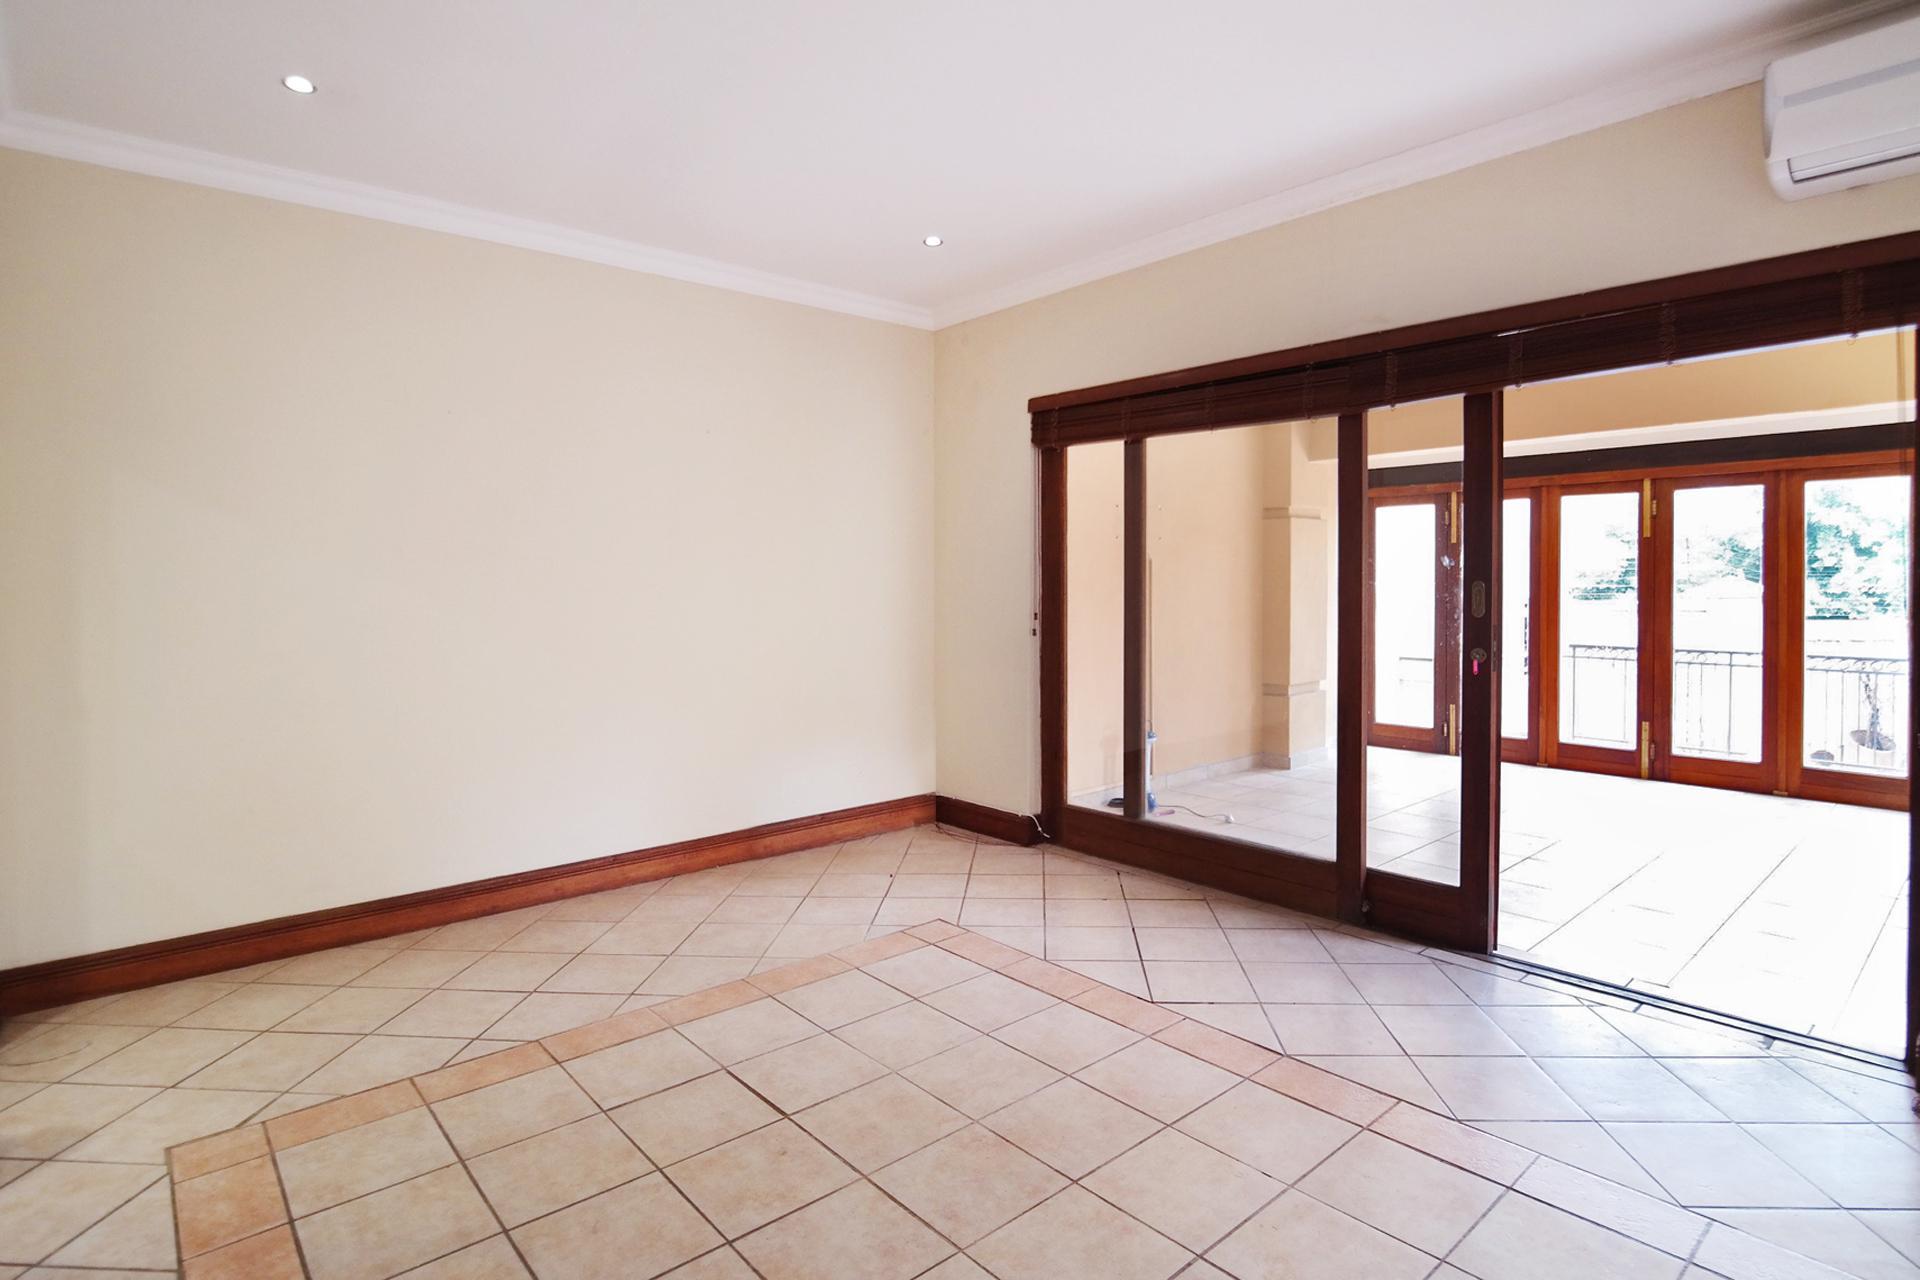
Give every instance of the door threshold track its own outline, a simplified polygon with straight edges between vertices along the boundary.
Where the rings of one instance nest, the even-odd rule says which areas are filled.
[[[1773,1025],[1625,985],[1618,984],[1498,951],[1485,955],[1473,955],[1473,959],[1548,978],[1565,985],[1671,1013],[1678,1014],[1769,1041],[1812,1050],[1876,1067],[1906,1071],[1908,1066],[1897,1057]]]

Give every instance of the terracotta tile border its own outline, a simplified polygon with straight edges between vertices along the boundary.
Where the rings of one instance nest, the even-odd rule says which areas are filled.
[[[1143,1035],[1151,1036],[1182,1021],[1182,1016],[1114,988],[1097,984],[1069,998],[1070,1003]]]
[[[1364,1127],[1370,1125],[1397,1103],[1396,1099],[1291,1058],[1282,1057],[1252,1077],[1256,1083]]]
[[[925,941],[912,935],[910,931],[901,931],[875,938],[834,951],[832,955],[851,967],[859,967],[919,949],[927,945]]]
[[[538,1043],[552,1061],[564,1062],[665,1029],[668,1025],[655,1010],[656,1006],[636,1009],[547,1037]]]
[[[1252,1076],[1280,1060],[1280,1054],[1195,1020],[1183,1019],[1154,1035],[1155,1039],[1238,1075]]]
[[[185,1182],[267,1154],[269,1150],[264,1125],[251,1124],[175,1146],[169,1153],[170,1174],[175,1183]]]
[[[677,997],[635,1012],[650,1013],[666,1026],[675,1026],[765,998],[765,991],[742,979],[694,993]]]
[[[184,1261],[183,1280],[305,1280],[305,1272],[295,1244],[292,1229],[289,1225],[281,1224],[269,1230],[205,1254]]]
[[[1503,1185],[1512,1186],[1537,1158],[1536,1153],[1402,1100],[1371,1125],[1372,1130]]]
[[[275,1151],[284,1150],[426,1104],[410,1078],[275,1117],[265,1123],[267,1138]]]
[[[769,971],[749,976],[746,980],[766,994],[776,996],[812,982],[826,979],[851,970],[853,966],[836,956],[829,954],[798,961]]]
[[[1009,977],[1062,999],[1069,999],[1099,985],[1095,980],[1040,959],[1029,956],[1001,970]]]
[[[429,1104],[554,1065],[555,1057],[540,1043],[526,1043],[436,1070],[414,1078],[414,1082],[422,1098]]]
[[[273,1153],[523,1075],[930,945],[965,958],[1252,1082],[1510,1188],[1545,1157],[1444,1116],[1324,1071],[943,921],[934,921],[667,1001],[268,1120],[179,1144],[167,1153],[184,1280],[300,1280],[304,1275]],[[1655,1207],[1701,1216],[1620,1185],[1618,1192],[1630,1215],[1640,1199]],[[1601,1225],[1630,1238],[1643,1238],[1632,1230],[1602,1220]]]
[[[272,1157],[265,1155],[174,1185],[174,1209],[181,1257],[192,1258],[245,1239],[288,1221],[288,1212]]]
[[[1024,959],[1030,958],[1028,954],[1005,944],[971,933],[964,933],[940,940],[934,945],[993,970],[1003,970]]]

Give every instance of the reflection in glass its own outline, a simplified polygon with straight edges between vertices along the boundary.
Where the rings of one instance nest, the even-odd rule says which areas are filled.
[[[1640,493],[1565,494],[1561,501],[1560,664],[1560,741],[1627,750],[1638,747],[1638,596],[1640,521]]]
[[[1197,830],[1329,861],[1335,853],[1334,688],[1331,667],[1337,548],[1330,518],[1337,505],[1337,440],[1333,421],[1279,423],[1153,438],[1147,442],[1147,682],[1154,823]]]
[[[1805,488],[1805,637],[1803,731],[1806,766],[1903,777],[1907,770],[1909,480],[1901,475],[1807,481]]]
[[[1681,755],[1745,761],[1759,761],[1763,744],[1764,613],[1763,598],[1764,487],[1756,484],[1675,489],[1672,499],[1673,559],[1672,628],[1672,752]]]

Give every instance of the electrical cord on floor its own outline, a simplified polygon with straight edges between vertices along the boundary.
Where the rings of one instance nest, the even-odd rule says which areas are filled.
[[[1197,817],[1230,825],[1235,824],[1236,820],[1231,813],[1217,814],[1207,814],[1187,806],[1170,804],[1159,804],[1154,812],[1173,811],[1185,811]]]

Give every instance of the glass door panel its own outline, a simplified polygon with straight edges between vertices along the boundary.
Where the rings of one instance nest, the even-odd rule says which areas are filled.
[[[1502,530],[1502,602],[1501,737],[1521,741],[1531,739],[1531,645],[1533,500],[1530,496],[1504,498]]]
[[[1436,639],[1440,610],[1436,574],[1437,506],[1430,502],[1377,505],[1374,512],[1374,718],[1377,723],[1436,730]]]
[[[1766,500],[1764,485],[1753,484],[1676,488],[1671,497],[1672,576],[1671,601],[1671,738],[1667,749],[1676,756],[1757,763],[1764,757],[1765,663],[1764,553]]]
[[[1805,485],[1802,746],[1804,769],[1892,778],[1905,777],[1907,769],[1909,483],[1904,475],[1883,475],[1810,480]]]
[[[1164,436],[1146,441],[1147,535],[1145,685],[1150,782],[1148,817],[1159,825],[1198,831],[1329,862],[1336,854],[1336,780],[1331,754],[1338,691],[1328,669],[1336,598],[1335,547],[1322,514],[1337,502],[1337,458],[1316,423],[1300,421]]]
[[[1641,496],[1639,492],[1563,493],[1560,506],[1559,667],[1559,738],[1562,743],[1623,750],[1639,748],[1639,595]]]
[[[1123,577],[1122,518],[1123,444],[1105,442],[1074,447],[1067,455],[1067,520],[1065,553],[1067,581],[1066,779],[1068,804],[1117,812],[1123,789]]]

